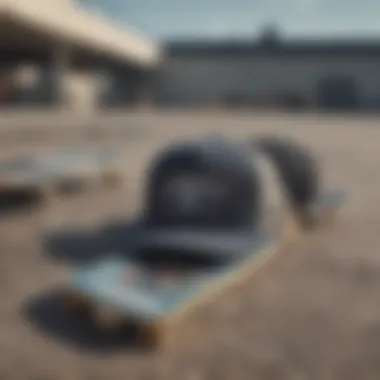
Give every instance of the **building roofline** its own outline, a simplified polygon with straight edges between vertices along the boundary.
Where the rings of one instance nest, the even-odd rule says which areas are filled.
[[[328,40],[319,39],[278,41],[266,42],[243,40],[225,40],[221,41],[209,40],[196,40],[178,41],[166,42],[165,49],[168,54],[172,56],[192,56],[207,57],[228,55],[241,56],[288,56],[343,55],[380,55],[380,38],[374,39],[352,39]]]
[[[37,7],[32,1],[19,2],[12,0],[0,0],[0,18],[5,18],[13,23],[24,25],[42,32],[60,43],[84,48],[142,66],[156,66],[161,59],[162,53],[161,45],[157,42],[142,35],[129,28],[125,28],[115,24],[105,17],[69,4],[52,7],[51,5]]]

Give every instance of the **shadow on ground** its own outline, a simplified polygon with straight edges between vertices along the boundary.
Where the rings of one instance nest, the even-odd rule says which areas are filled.
[[[4,216],[8,216],[9,214],[30,211],[36,209],[40,205],[41,201],[40,197],[36,194],[27,192],[14,192],[7,194],[0,194],[0,217]]]
[[[24,190],[14,190],[0,194],[0,217],[16,213],[21,213],[29,211],[34,211],[41,207],[46,203],[48,203],[48,198],[44,192],[34,191],[26,189]],[[69,198],[82,193],[88,189],[88,185],[82,181],[78,182],[74,182],[61,185],[58,185],[54,194],[56,198]]]
[[[99,328],[89,316],[82,315],[77,315],[64,308],[62,301],[63,290],[56,290],[37,299],[33,299],[26,302],[23,306],[21,312],[30,327],[37,330],[41,333],[49,336],[62,343],[83,351],[102,354],[111,353],[126,349],[140,350],[143,348],[139,342],[135,327],[131,326],[124,326],[113,331],[106,331]]]
[[[137,227],[131,223],[126,221],[120,221],[111,224],[107,224],[94,230],[87,231],[77,231],[79,230],[53,232],[46,235],[44,239],[45,251],[47,252],[48,258],[68,264],[86,264],[104,257],[112,253],[121,253],[133,248],[136,240],[137,232]]]

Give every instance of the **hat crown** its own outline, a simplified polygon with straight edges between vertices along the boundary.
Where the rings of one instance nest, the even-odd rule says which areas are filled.
[[[199,141],[182,143],[169,147],[158,157],[148,179],[148,190],[146,206],[147,219],[149,223],[163,227],[174,226],[219,228],[223,227],[230,228],[252,227],[255,222],[260,205],[259,183],[258,174],[252,164],[250,152],[243,147],[233,142],[219,138],[212,138]]]

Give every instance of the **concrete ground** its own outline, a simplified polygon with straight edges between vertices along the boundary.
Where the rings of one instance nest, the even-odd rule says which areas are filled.
[[[78,116],[10,115],[0,116],[0,154],[2,158],[28,153],[51,151],[61,147],[86,144],[122,147],[126,155],[125,169],[128,177],[125,185],[115,189],[94,189],[80,195],[58,199],[43,208],[10,211],[0,214],[0,247],[2,264],[0,268],[0,379],[176,379],[192,380],[211,379],[259,379],[374,380],[380,377],[380,260],[380,213],[378,209],[380,202],[380,137],[379,118],[362,116],[270,115],[263,114],[177,111],[169,113],[141,113]],[[98,335],[88,326],[79,323],[63,313],[56,301],[56,293],[69,280],[70,266],[86,261],[107,251],[121,249],[125,244],[125,228],[129,219],[139,211],[145,169],[153,153],[169,140],[198,135],[206,133],[224,133],[236,138],[275,133],[292,136],[308,144],[320,158],[326,183],[333,187],[344,187],[349,193],[349,203],[343,212],[340,221],[331,228],[322,228],[304,237],[291,248],[281,254],[261,272],[244,285],[227,293],[185,320],[173,333],[169,342],[157,353],[140,352],[132,343]]]

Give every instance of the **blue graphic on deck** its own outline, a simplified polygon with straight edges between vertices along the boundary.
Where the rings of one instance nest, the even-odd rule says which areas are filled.
[[[267,235],[258,238],[257,247],[250,255],[242,256],[227,265],[219,265],[212,269],[196,270],[183,272],[179,271],[159,270],[147,270],[144,265],[130,259],[125,255],[105,260],[89,268],[78,270],[75,277],[73,288],[87,296],[96,303],[105,304],[125,313],[130,316],[134,316],[140,319],[151,320],[167,315],[199,296],[208,288],[224,279],[247,261],[252,259],[276,241]]]

